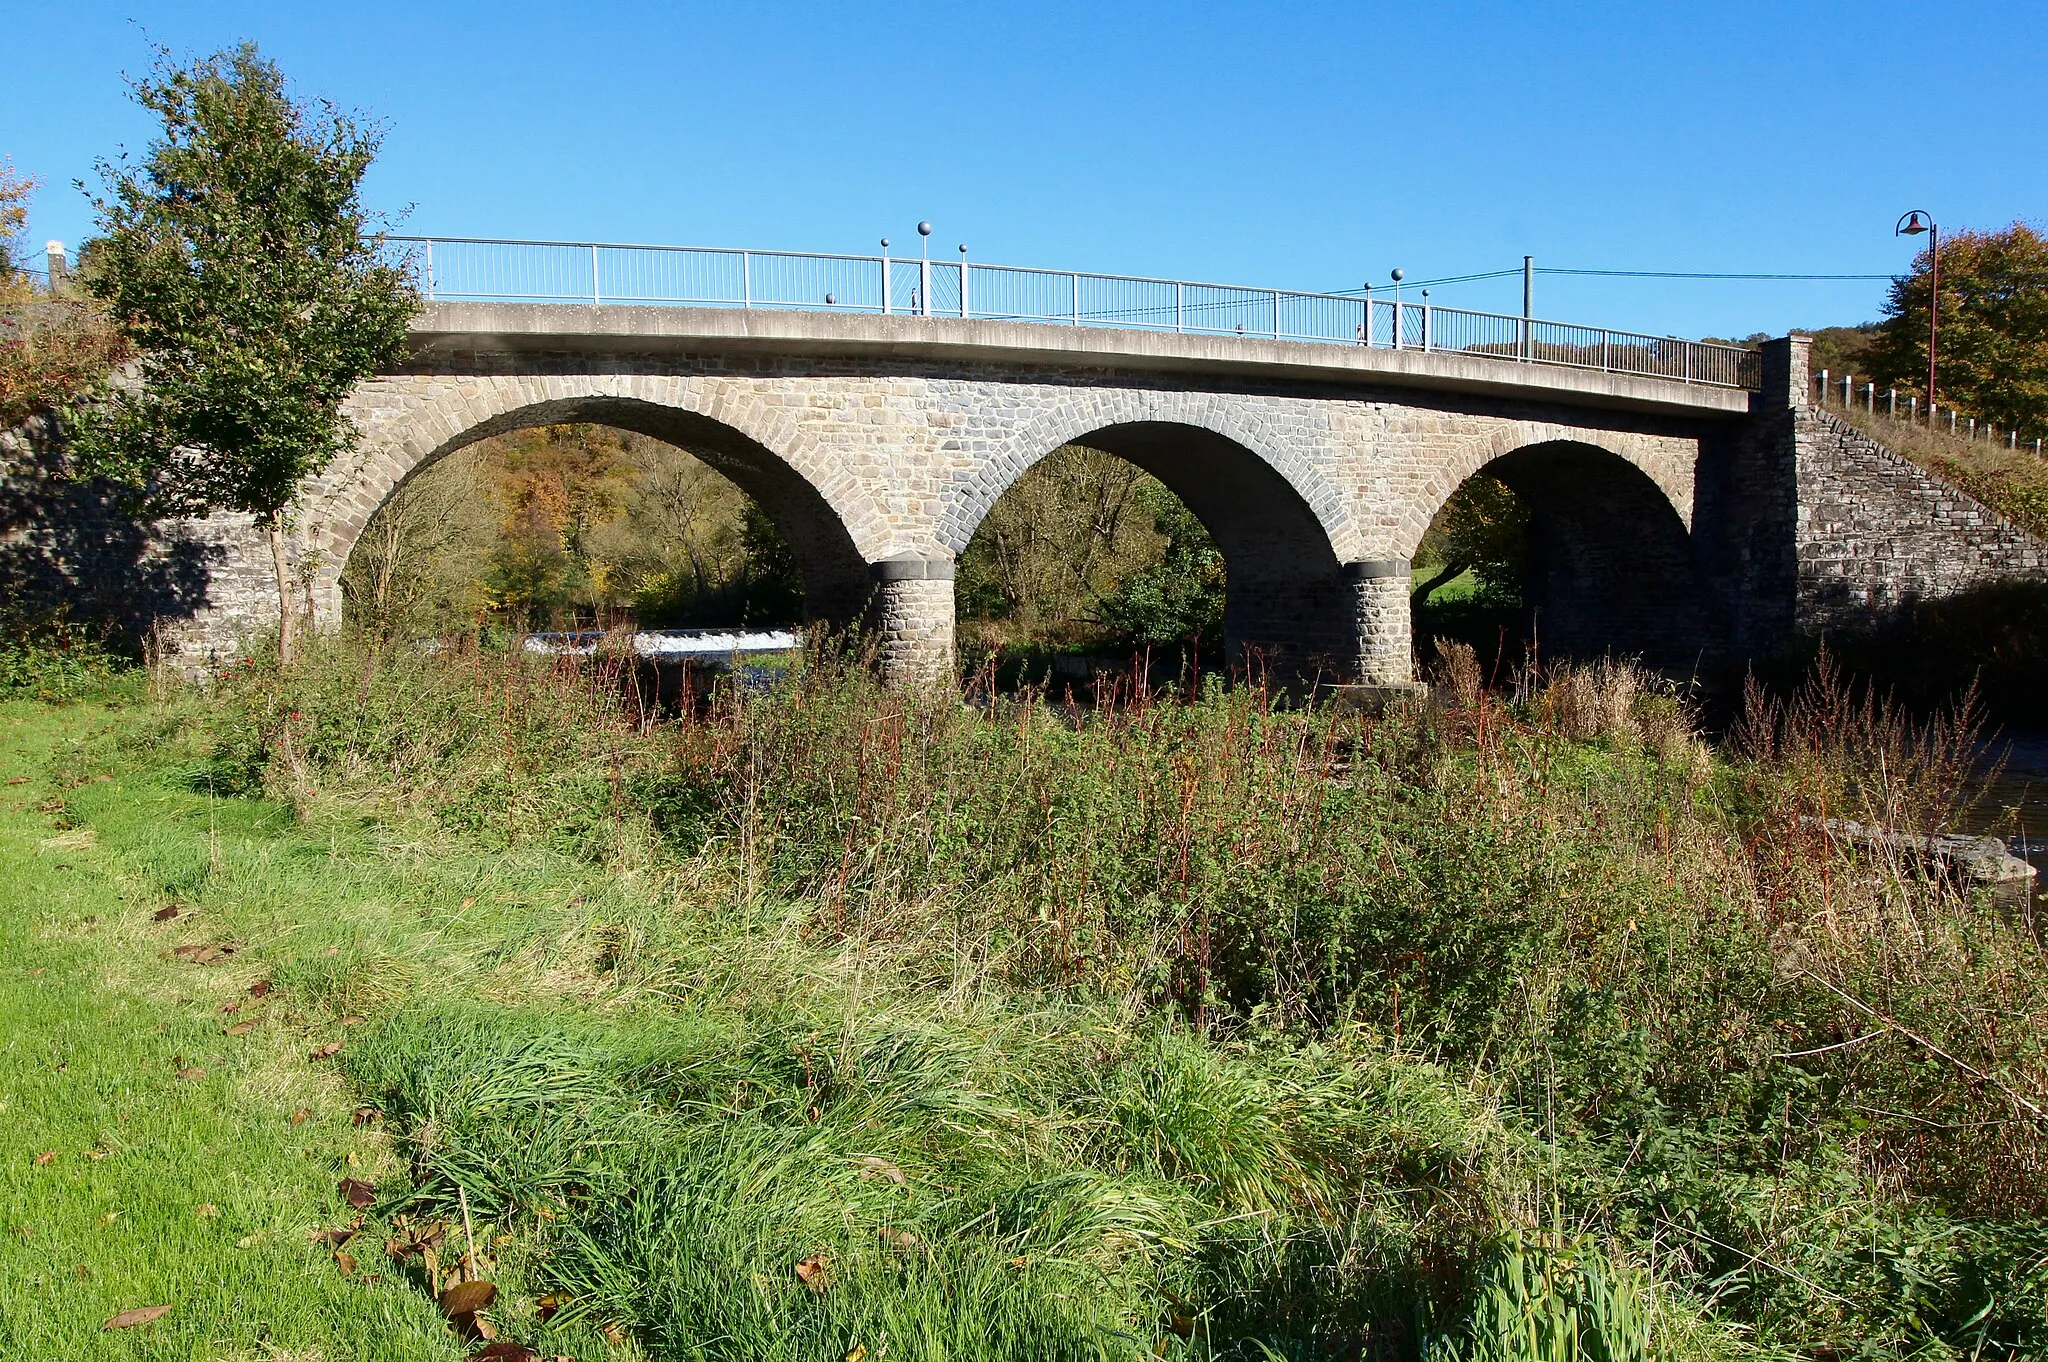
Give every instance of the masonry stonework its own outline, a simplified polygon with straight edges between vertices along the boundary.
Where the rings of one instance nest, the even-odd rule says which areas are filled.
[[[2038,562],[2040,548],[1902,462],[1855,444],[1826,418],[1798,407],[1792,342],[1765,358],[1785,400],[1558,368],[1263,342],[1240,353],[1219,342],[1088,333],[1089,354],[1057,329],[873,318],[842,335],[757,336],[761,328],[839,325],[844,319],[649,317],[688,309],[442,308],[405,369],[364,383],[347,406],[362,439],[305,489],[294,523],[294,562],[316,622],[339,619],[341,570],[370,517],[409,478],[459,447],[516,428],[567,422],[607,423],[678,444],[733,480],[776,522],[803,570],[809,618],[879,630],[885,674],[905,681],[949,672],[953,649],[952,567],[996,499],[1039,459],[1070,442],[1107,450],[1159,477],[1210,528],[1227,562],[1226,643],[1232,654],[1373,685],[1404,685],[1412,675],[1407,568],[1432,518],[1460,483],[1483,468],[1515,489],[1532,508],[1533,559],[1528,593],[1546,652],[1628,651],[1670,668],[1782,646],[1828,592],[1869,605],[1916,570],[1930,589]],[[274,617],[266,554],[247,526],[223,518],[192,531],[208,543],[218,588],[182,627],[188,650],[218,653]],[[1883,540],[1883,518],[1909,502],[1922,529],[1899,554],[1856,544]]]

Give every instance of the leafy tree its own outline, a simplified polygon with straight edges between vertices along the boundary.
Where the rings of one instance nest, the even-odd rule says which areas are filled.
[[[328,103],[295,100],[278,68],[248,43],[179,69],[165,52],[132,93],[163,125],[140,164],[98,162],[106,197],[95,200],[100,229],[86,281],[141,353],[140,383],[82,414],[79,447],[92,469],[141,489],[155,514],[248,513],[269,541],[278,590],[281,662],[292,660],[294,623],[283,540],[288,510],[299,486],[349,445],[355,433],[340,407],[354,385],[401,355],[419,300],[404,271],[384,261],[383,242],[360,202],[359,185],[380,144],[381,130]]]
[[[1416,605],[1424,604],[1432,593],[1470,569],[1491,589],[1498,592],[1519,588],[1525,559],[1528,510],[1522,500],[1497,479],[1482,474],[1469,479],[1453,493],[1426,533],[1421,550],[1423,559],[1441,564],[1437,571],[1413,591]]]
[[[1966,230],[1944,236],[1940,244],[1940,290],[1938,355],[1939,396],[1965,412],[2007,428],[2038,430],[2048,425],[2048,235],[2017,221],[1998,233]],[[1929,335],[1930,257],[1922,251],[1909,275],[1892,285],[1872,363],[1878,383],[1920,389],[1925,383]]]
[[[18,174],[9,161],[0,158],[0,289],[15,285],[20,275],[21,238],[27,224],[27,204],[37,185],[33,178]]]
[[[126,357],[126,346],[101,309],[89,301],[36,286],[20,263],[25,255],[21,239],[27,224],[28,203],[38,184],[33,178],[17,174],[8,162],[0,159],[0,428],[16,426],[43,412],[62,407],[99,386],[109,372]]]
[[[1133,493],[1141,508],[1150,514],[1155,532],[1166,541],[1162,560],[1125,578],[1099,605],[1103,622],[1132,644],[1162,646],[1222,637],[1226,582],[1224,558],[1207,529],[1187,507],[1163,485],[1147,479]]]

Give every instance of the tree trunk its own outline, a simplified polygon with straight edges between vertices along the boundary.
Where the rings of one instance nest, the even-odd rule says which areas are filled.
[[[1453,580],[1471,567],[1469,562],[1455,560],[1445,564],[1441,570],[1415,589],[1412,595],[1413,605],[1423,605],[1435,590]]]
[[[279,659],[281,669],[291,665],[295,658],[294,615],[292,605],[282,526],[279,519],[273,518],[266,523],[265,530],[272,556],[280,612]]]

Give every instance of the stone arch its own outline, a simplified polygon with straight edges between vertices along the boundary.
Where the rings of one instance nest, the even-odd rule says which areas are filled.
[[[858,619],[869,594],[867,563],[859,538],[878,539],[879,531],[841,508],[862,505],[844,478],[814,480],[806,443],[792,423],[766,420],[739,403],[702,401],[684,384],[611,381],[578,385],[530,380],[477,384],[473,380],[403,409],[395,419],[374,419],[358,453],[322,479],[303,522],[302,541],[315,557],[317,601],[337,615],[339,574],[372,515],[406,482],[451,453],[497,434],[544,425],[591,422],[627,430],[681,447],[739,486],[770,517],[788,544],[805,580],[807,618],[844,625]]]
[[[1355,676],[1360,666],[1355,584],[1344,554],[1355,538],[1339,491],[1299,450],[1253,419],[1204,394],[1124,394],[1086,398],[1032,421],[960,486],[941,517],[941,540],[957,556],[996,501],[1036,462],[1063,445],[1080,444],[1120,457],[1166,484],[1209,530],[1226,562],[1225,653],[1235,662],[1252,654],[1287,671]]]
[[[1088,437],[1111,427],[1175,426],[1221,438],[1262,462],[1308,511],[1322,538],[1339,560],[1357,556],[1361,539],[1341,488],[1329,478],[1315,456],[1334,439],[1326,428],[1280,430],[1259,404],[1226,394],[1167,390],[1083,389],[1061,402],[1044,406],[1022,422],[995,448],[986,452],[950,488],[938,527],[940,542],[956,555],[962,552],[995,501],[1039,460],[1064,445],[1089,442]],[[1314,417],[1295,417],[1306,426]],[[1170,486],[1172,480],[1148,468]]]
[[[1665,440],[1640,441],[1622,433],[1589,431],[1583,428],[1544,422],[1518,421],[1495,427],[1485,439],[1463,447],[1456,455],[1436,462],[1402,516],[1393,549],[1411,559],[1430,525],[1458,486],[1500,458],[1524,448],[1547,444],[1570,443],[1599,451],[1633,467],[1661,492],[1665,501],[1689,531],[1692,523],[1696,446],[1674,452]]]
[[[1523,592],[1535,641],[1544,655],[1588,656],[1609,653],[1638,656],[1651,666],[1680,671],[1696,664],[1715,648],[1715,597],[1689,525],[1689,499],[1682,512],[1669,487],[1636,459],[1581,438],[1550,438],[1516,447],[1486,459],[1463,476],[1487,474],[1507,485],[1530,508],[1530,559]],[[1432,518],[1455,489],[1454,483],[1433,500]]]

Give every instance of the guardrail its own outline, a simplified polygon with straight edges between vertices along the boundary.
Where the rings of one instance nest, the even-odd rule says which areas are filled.
[[[428,300],[573,302],[724,307],[935,316],[1252,337],[1464,354],[1507,362],[1557,365],[1731,388],[1758,387],[1757,353],[1740,347],[1443,307],[1428,302],[1300,292],[1160,279],[913,258],[579,242],[405,236],[387,240],[406,253]]]

